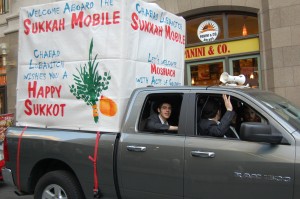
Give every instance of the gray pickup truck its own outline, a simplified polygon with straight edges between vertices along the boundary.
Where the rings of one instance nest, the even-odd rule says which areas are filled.
[[[103,132],[75,131],[68,130],[18,127],[9,128],[4,143],[4,152],[6,167],[2,170],[5,182],[14,184],[20,193],[34,194],[35,199],[60,198],[76,199],[87,198],[160,199],[290,199],[300,198],[300,147],[300,110],[285,99],[270,92],[247,88],[216,87],[177,87],[159,88],[147,87],[134,90],[129,101],[120,132]],[[214,137],[198,135],[198,126],[205,103],[210,98],[218,99],[223,108],[222,94],[230,95],[233,108],[236,113],[231,130],[236,132],[237,136]],[[162,99],[168,99],[172,105],[172,112],[170,123],[178,126],[178,132],[152,132],[146,129],[146,123],[148,116],[155,113],[156,102]],[[250,109],[256,113],[257,121],[246,121],[245,108]]]

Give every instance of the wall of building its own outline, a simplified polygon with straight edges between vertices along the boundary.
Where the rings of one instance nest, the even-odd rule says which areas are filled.
[[[154,2],[161,6],[162,8],[175,14],[181,15],[185,17],[212,11],[230,10],[255,12],[258,14],[260,26],[260,42],[262,79],[263,89],[271,90],[287,98],[296,104],[300,106],[300,75],[300,37],[297,35],[300,35],[300,0],[206,0],[148,0],[148,2]],[[7,76],[8,112],[15,112],[16,96],[17,59],[18,55],[18,15],[19,7],[40,4],[44,3],[55,2],[55,0],[10,0],[10,12],[0,16],[0,43],[7,43],[9,52],[8,57],[9,67],[8,65]]]
[[[262,34],[263,41],[262,52],[265,69],[265,76],[267,88],[273,90],[277,93],[287,98],[298,105],[300,105],[300,55],[300,4],[300,0],[288,0],[284,1],[276,0],[271,0],[267,1],[262,1],[262,11],[261,15],[262,19],[261,21],[263,29]]]

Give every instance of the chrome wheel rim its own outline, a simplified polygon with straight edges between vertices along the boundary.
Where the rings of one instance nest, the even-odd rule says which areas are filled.
[[[50,184],[52,185],[48,185],[44,190],[42,195],[42,199],[66,199],[68,198],[66,193],[62,187],[58,185],[54,184]]]

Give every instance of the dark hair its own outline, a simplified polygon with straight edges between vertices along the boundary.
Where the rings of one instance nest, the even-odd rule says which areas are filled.
[[[157,113],[158,113],[157,109],[161,109],[162,105],[166,103],[171,105],[172,108],[172,105],[169,101],[165,99],[161,99],[161,100],[156,101],[153,106],[153,111]]]
[[[162,109],[160,108],[164,105],[162,104],[170,104],[172,106],[170,102],[166,101],[160,101],[157,108]]]
[[[219,109],[220,111],[221,107],[221,106],[219,102],[215,99],[209,99],[206,103],[203,108],[202,114],[202,118],[206,119],[210,118],[214,118],[216,115]]]

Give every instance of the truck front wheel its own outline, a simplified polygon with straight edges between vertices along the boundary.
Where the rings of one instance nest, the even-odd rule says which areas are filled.
[[[56,170],[58,171],[53,171],[48,173],[41,177],[36,186],[34,195],[34,199],[82,199],[84,198],[78,181],[77,180],[70,172],[62,170]]]

